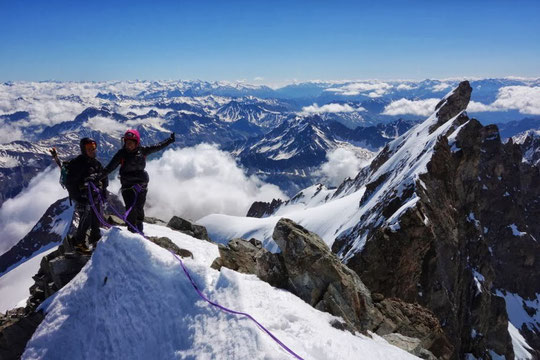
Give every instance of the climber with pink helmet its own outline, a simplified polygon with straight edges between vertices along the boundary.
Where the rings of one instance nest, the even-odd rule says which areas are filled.
[[[147,192],[147,185],[149,181],[148,173],[145,170],[147,156],[163,149],[175,141],[175,134],[172,132],[169,138],[157,144],[150,146],[141,146],[140,141],[140,133],[136,130],[133,129],[126,131],[123,137],[123,147],[117,152],[103,171],[102,177],[106,177],[120,165],[119,176],[120,174],[121,190],[126,209],[127,221],[137,227],[140,232],[143,232],[144,208]]]

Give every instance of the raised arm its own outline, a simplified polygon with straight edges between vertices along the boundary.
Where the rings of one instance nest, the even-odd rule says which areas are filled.
[[[111,160],[103,170],[102,172],[102,176],[100,177],[104,178],[106,177],[112,172],[120,165],[122,157],[122,150],[119,150],[113,157]]]
[[[154,145],[148,146],[142,148],[144,155],[148,155],[154,153],[163,149],[172,143],[175,142],[175,134],[171,133],[170,137],[163,141],[159,143]]]

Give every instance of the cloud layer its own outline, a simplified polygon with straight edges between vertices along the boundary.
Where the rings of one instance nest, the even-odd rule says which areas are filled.
[[[321,182],[329,186],[338,186],[348,177],[353,178],[356,176],[361,168],[369,163],[369,160],[363,159],[357,156],[357,154],[352,150],[345,148],[336,148],[335,150],[331,151],[327,154],[327,162],[321,165],[320,169],[315,172],[315,176],[319,178]]]
[[[524,114],[532,114],[536,115],[540,114],[540,87],[516,86],[500,87],[497,98],[491,105],[492,107],[500,109],[515,109]]]
[[[362,107],[354,108],[348,104],[340,104],[336,103],[326,104],[320,107],[316,102],[312,105],[308,106],[302,108],[301,114],[308,115],[312,114],[333,113],[348,113],[358,111],[367,111]]]
[[[372,98],[376,98],[382,96],[392,89],[393,85],[383,82],[358,82],[350,83],[340,87],[326,89],[326,91],[333,92],[337,94],[349,96],[354,96],[362,94]]]
[[[0,209],[0,229],[2,229],[2,236],[0,244],[0,254],[7,251],[28,233],[52,203],[59,199],[67,196],[67,192],[59,185],[59,169],[55,167],[46,170],[40,173],[30,181],[29,186],[14,198],[5,201]]]
[[[540,87],[520,86],[508,86],[499,89],[496,100],[490,104],[485,104],[471,100],[466,111],[473,112],[493,112],[513,110],[518,110],[521,114],[540,115]],[[435,98],[420,100],[411,100],[403,98],[392,102],[386,106],[382,114],[389,115],[399,115],[408,114],[424,116],[429,116],[434,110],[436,105],[441,99]]]
[[[403,98],[392,102],[386,106],[382,114],[387,115],[398,115],[407,114],[424,116],[428,116],[432,114],[435,109],[435,107],[440,100],[434,98],[422,100],[410,100]]]
[[[172,150],[167,150],[160,159],[151,161],[146,165],[150,178],[147,206],[147,214],[167,220],[173,215],[185,217],[195,220],[212,213],[220,213],[234,215],[245,215],[251,204],[255,201],[269,201],[275,198],[288,198],[277,186],[265,183],[255,176],[248,177],[230,154],[219,150],[215,145],[202,144],[194,147]]]

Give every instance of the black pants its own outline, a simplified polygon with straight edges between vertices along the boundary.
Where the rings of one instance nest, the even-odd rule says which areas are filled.
[[[146,187],[142,187],[142,188],[138,194],[134,188],[126,188],[121,190],[125,205],[126,211],[131,208],[131,210],[127,217],[127,221],[137,228],[141,232],[143,232],[143,223],[145,215],[144,211],[144,207],[146,199],[147,191]],[[128,224],[128,229],[133,232],[136,232],[131,228]]]
[[[91,229],[89,240],[90,244],[94,244],[98,242],[101,236],[100,231],[100,223],[91,206],[87,203],[81,203],[77,202],[75,210],[77,212],[79,219],[79,224],[75,236],[74,241],[74,245],[81,244],[85,242],[87,230],[90,228]],[[100,211],[99,205],[100,204],[96,204],[96,208]]]

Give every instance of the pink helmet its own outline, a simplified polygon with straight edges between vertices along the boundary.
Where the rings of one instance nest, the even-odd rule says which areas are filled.
[[[140,143],[140,135],[138,131],[134,129],[127,130],[123,137],[125,143],[125,140],[135,140],[137,144],[137,147]]]

